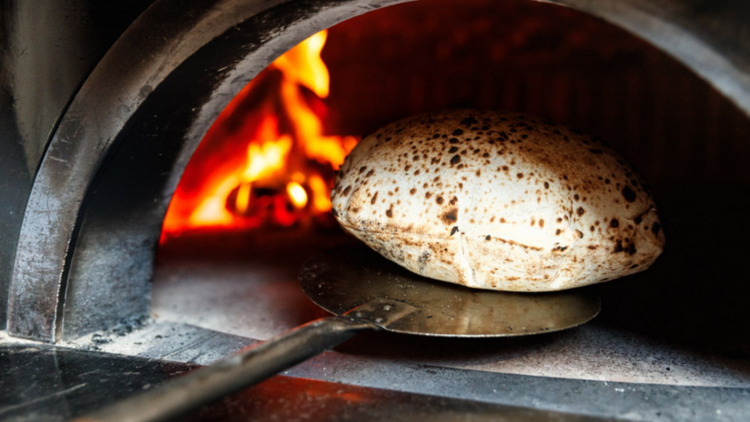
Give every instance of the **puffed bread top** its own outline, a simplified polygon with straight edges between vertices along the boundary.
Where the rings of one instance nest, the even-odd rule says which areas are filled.
[[[333,213],[343,228],[389,259],[422,276],[476,288],[526,292],[563,290],[614,279],[647,269],[662,252],[665,240],[651,193],[638,175],[621,157],[586,134],[542,119],[526,115],[474,110],[452,110],[415,116],[391,124],[364,138],[349,155],[337,174],[332,197]]]

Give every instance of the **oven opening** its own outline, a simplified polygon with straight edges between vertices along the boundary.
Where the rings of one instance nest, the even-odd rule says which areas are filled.
[[[373,11],[317,33],[277,59],[234,98],[207,133],[181,178],[165,219],[155,273],[152,315],[242,337],[262,340],[325,314],[303,296],[295,277],[304,260],[336,244],[353,240],[339,229],[331,215],[329,195],[335,170],[362,136],[396,119],[441,108],[471,107],[523,112],[566,123],[604,140],[629,161],[652,186],[667,237],[667,249],[649,271],[600,285],[604,311],[594,322],[579,329],[536,339],[455,341],[431,339],[398,339],[392,334],[372,334],[343,347],[347,353],[489,371],[565,378],[681,385],[748,386],[748,309],[743,303],[750,289],[743,271],[743,243],[748,233],[740,204],[747,200],[750,123],[736,107],[674,59],[628,32],[574,10],[541,2],[440,1],[403,4]]]

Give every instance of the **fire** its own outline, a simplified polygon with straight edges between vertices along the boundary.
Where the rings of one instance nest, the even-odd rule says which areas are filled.
[[[322,31],[309,38],[276,60],[237,95],[216,120],[192,158],[174,195],[163,224],[163,234],[179,235],[182,231],[207,227],[237,229],[253,228],[265,223],[288,226],[300,221],[327,215],[331,208],[330,195],[333,173],[358,141],[357,137],[325,135],[321,117],[327,110],[321,100],[329,95],[329,71],[321,58],[328,31]],[[312,101],[306,89],[314,94]]]
[[[307,194],[303,187],[299,184],[295,182],[290,182],[287,186],[287,191],[293,203],[297,208],[301,208],[305,206],[308,200]]]

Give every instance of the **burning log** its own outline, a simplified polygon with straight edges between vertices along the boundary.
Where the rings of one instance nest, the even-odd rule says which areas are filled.
[[[167,235],[198,228],[250,229],[265,225],[288,227],[297,224],[308,225],[315,221],[330,220],[330,192],[335,171],[359,139],[351,136],[324,135],[323,120],[328,110],[322,99],[329,95],[329,73],[320,56],[328,32],[323,31],[306,40],[279,58],[260,74],[228,105],[208,132],[189,164],[176,191],[164,222],[162,241]]]

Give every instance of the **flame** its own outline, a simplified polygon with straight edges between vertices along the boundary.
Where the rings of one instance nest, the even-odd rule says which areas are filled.
[[[298,183],[294,182],[287,183],[287,191],[292,202],[297,208],[301,208],[305,206],[308,201],[308,197],[306,192],[302,186]]]
[[[329,75],[328,70],[320,55],[327,39],[327,31],[324,30],[312,36],[287,53],[278,58],[272,65],[281,71],[289,83],[290,86],[299,85],[305,86],[314,92],[319,98],[326,98],[329,93]]]
[[[328,97],[330,84],[328,69],[320,56],[328,34],[324,30],[307,39],[277,59],[240,92],[221,114],[209,131],[191,160],[175,193],[164,221],[163,234],[178,235],[184,230],[206,227],[239,228],[252,228],[269,221],[280,226],[289,226],[304,218],[326,215],[331,209],[330,195],[333,173],[358,141],[357,137],[325,135],[320,113],[325,114],[325,106],[311,106],[307,89],[320,99]]]
[[[330,188],[329,190],[326,183],[319,175],[312,175],[309,181],[310,187],[313,192],[314,201],[313,204],[314,208],[319,212],[328,212],[332,207],[330,196]]]

